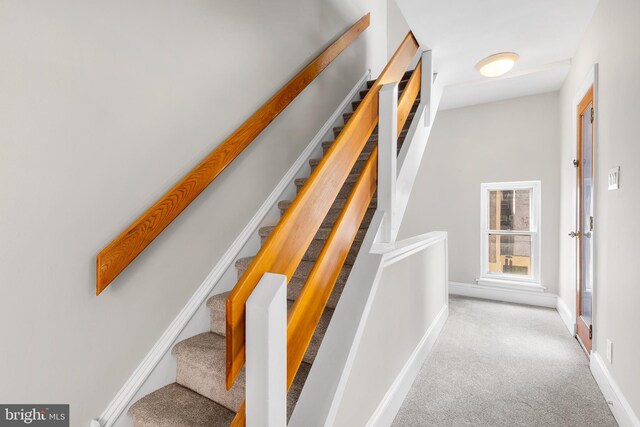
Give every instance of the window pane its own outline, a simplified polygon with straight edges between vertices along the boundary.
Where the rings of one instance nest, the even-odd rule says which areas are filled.
[[[497,230],[530,231],[530,211],[532,192],[531,188],[522,190],[494,190],[489,192],[489,230]]]
[[[500,273],[531,276],[531,259],[532,245],[531,236],[527,235],[511,235],[489,234],[488,272],[493,273]]]

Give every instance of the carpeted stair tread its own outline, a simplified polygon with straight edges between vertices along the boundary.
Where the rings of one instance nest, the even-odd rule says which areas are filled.
[[[153,392],[140,399],[131,406],[127,414],[131,416],[136,427],[228,427],[235,416],[235,412],[176,383],[172,383]]]
[[[231,390],[225,391],[225,366],[224,359],[226,352],[226,338],[214,333],[208,332],[193,336],[176,344],[172,352],[177,361],[177,384],[215,401],[226,408],[238,408],[245,399],[245,376],[243,370]],[[325,310],[310,344],[300,369],[308,374],[310,366],[317,354],[318,349],[334,310]],[[288,396],[288,405],[291,412],[303,386],[294,388],[293,384]],[[304,381],[308,375],[304,374],[293,381]],[[221,389],[211,385],[213,383],[218,383]],[[294,303],[288,302],[289,308]]]
[[[227,391],[225,386],[226,372],[226,337],[215,333],[205,332],[186,339],[176,344],[172,350],[172,355],[176,358],[177,366],[176,382],[181,385],[217,402],[231,410],[236,410],[245,399],[245,375],[243,369],[231,389]]]

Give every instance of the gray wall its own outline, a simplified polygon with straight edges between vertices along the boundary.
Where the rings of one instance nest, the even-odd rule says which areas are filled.
[[[595,273],[597,300],[594,313],[594,350],[599,353],[620,389],[631,405],[636,414],[640,414],[640,341],[637,327],[640,323],[640,288],[637,277],[638,261],[640,257],[639,232],[637,227],[640,204],[640,167],[640,144],[638,140],[638,120],[640,93],[640,58],[637,54],[640,37],[640,3],[636,0],[601,0],[576,54],[572,61],[572,66],[561,92],[562,141],[561,164],[561,188],[560,297],[575,314],[575,242],[566,235],[575,228],[574,203],[575,170],[571,164],[576,155],[574,103],[578,90],[594,63],[599,63],[598,136],[595,157],[595,213],[594,217]],[[607,169],[621,165],[620,190],[607,192]],[[606,361],[606,339],[613,340],[613,364]]]
[[[438,112],[400,232],[400,238],[435,230],[449,231],[449,281],[473,284],[480,272],[480,183],[487,182],[541,180],[541,233],[542,251],[541,280],[548,292],[557,293],[558,262],[559,148],[558,93],[544,94]]]
[[[0,403],[71,403],[72,426],[84,425],[99,415],[334,109],[369,67],[376,75],[386,63],[386,1],[294,0],[261,2],[242,0],[232,2],[145,0],[86,1],[0,0],[0,337],[2,341]],[[296,100],[280,118],[99,297],[95,297],[95,255],[320,51],[369,10],[372,14],[371,27]]]

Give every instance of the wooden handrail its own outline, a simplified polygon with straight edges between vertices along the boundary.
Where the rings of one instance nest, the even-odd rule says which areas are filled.
[[[97,257],[96,284],[96,295],[100,294],[170,223],[252,142],[327,66],[370,25],[370,14],[366,14],[294,77],[199,164],[121,234],[101,251]]]
[[[289,312],[287,331],[287,390],[292,385],[342,268],[377,187],[378,158],[377,147],[374,147],[360,175],[305,282],[299,295]],[[398,103],[397,135],[399,136],[407,120],[408,116],[420,90],[421,78],[421,62],[419,62],[406,85]],[[240,427],[245,425],[246,406],[244,402],[240,407],[231,426]]]
[[[328,238],[304,284],[300,293],[289,313],[287,335],[287,374],[288,388],[292,384],[320,319],[352,245],[370,202],[377,189],[378,155],[377,147],[374,148]],[[397,137],[401,133],[420,89],[421,66],[419,62],[398,101]]]
[[[418,43],[410,31],[392,58],[380,75],[299,193],[228,297],[226,303],[226,339],[227,343],[226,366],[226,387],[231,388],[245,361],[245,303],[260,279],[267,272],[283,274],[290,280],[340,190],[378,121],[378,94],[383,83],[399,81],[418,50]]]

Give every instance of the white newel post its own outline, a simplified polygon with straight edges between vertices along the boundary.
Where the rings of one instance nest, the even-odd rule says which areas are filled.
[[[286,366],[287,356],[286,344],[287,328],[286,276],[278,274],[265,273],[246,303],[246,426],[251,427],[285,427],[287,412]]]
[[[378,151],[378,209],[384,212],[382,239],[382,243],[390,243],[392,239],[397,173],[397,136],[398,126],[397,122],[398,90],[398,82],[383,85],[379,93]]]
[[[433,86],[433,69],[432,50],[422,51],[421,92],[421,102],[426,106],[425,115],[425,126],[431,126],[431,110]]]

